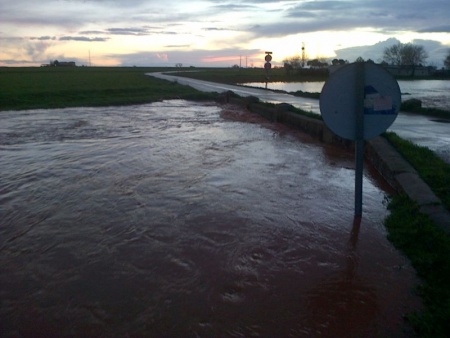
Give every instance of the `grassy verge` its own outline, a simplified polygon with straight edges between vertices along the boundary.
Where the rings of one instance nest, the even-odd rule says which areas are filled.
[[[389,233],[388,238],[396,247],[405,253],[412,263],[417,273],[422,278],[422,284],[418,287],[418,292],[422,299],[425,306],[423,311],[408,315],[407,318],[412,324],[419,336],[432,338],[447,337],[450,329],[450,237],[436,226],[428,217],[420,213],[418,206],[408,198],[404,196],[395,196],[389,205],[390,213],[385,222]]]
[[[145,73],[165,69],[145,68],[108,68],[84,67],[68,68],[47,67],[43,68],[0,68],[0,110],[13,110],[47,108],[57,108],[79,106],[100,106],[137,104],[177,98],[190,99],[210,99],[213,95],[200,92],[190,87],[146,76]]]
[[[425,215],[420,213],[418,205],[405,196],[395,196],[389,205],[390,213],[385,222],[389,240],[409,258],[422,281],[418,291],[423,300],[425,307],[423,312],[411,314],[408,318],[421,337],[447,337],[450,329],[450,236],[438,227]],[[388,132],[385,136],[411,165],[415,168],[424,180],[442,201],[446,208],[450,210],[450,166],[443,161],[427,148],[421,147],[402,139],[394,133]]]
[[[434,154],[432,151],[425,147],[421,147],[401,138],[396,134],[392,132],[388,132],[384,134],[387,139],[418,172],[422,178],[430,187],[433,191],[441,200],[448,210],[450,210],[450,165],[445,162]]]

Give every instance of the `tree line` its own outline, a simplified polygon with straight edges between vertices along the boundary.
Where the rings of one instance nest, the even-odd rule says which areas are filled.
[[[384,49],[383,54],[383,63],[387,65],[412,67],[423,66],[426,60],[429,56],[424,47],[420,45],[409,43],[404,44],[400,42]],[[284,67],[287,71],[300,69],[305,67],[305,62],[298,56],[293,56],[283,60]],[[324,68],[329,66],[329,63],[324,59],[314,59],[306,61],[306,65],[312,68]],[[348,63],[350,62],[348,60],[338,59],[331,60],[331,65],[340,65]],[[444,65],[446,69],[450,70],[450,51],[449,49],[448,54],[444,60]],[[358,57],[354,62],[374,62],[371,60],[364,60],[362,57]]]

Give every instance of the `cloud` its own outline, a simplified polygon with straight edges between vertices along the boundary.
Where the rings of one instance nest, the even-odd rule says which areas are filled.
[[[382,61],[385,48],[390,47],[395,44],[400,43],[399,39],[391,38],[369,46],[358,46],[335,50],[336,58],[347,60],[351,62],[355,61],[359,56],[366,60],[370,59],[378,63]],[[429,40],[417,39],[410,42],[416,45],[422,45],[429,55],[425,63],[439,68],[443,66],[443,61],[448,53],[449,48],[445,46],[439,41]]]
[[[65,60],[64,53],[57,52],[57,55],[52,51],[54,46],[58,44],[58,39],[51,37],[42,36],[44,37],[26,38],[0,38],[2,47],[5,50],[11,51],[8,53],[0,53],[0,64],[15,66],[34,66],[46,63],[53,59]],[[81,61],[75,57],[70,57],[71,61]]]
[[[131,28],[127,27],[129,28],[110,28],[106,29],[107,32],[114,35],[133,35],[137,36],[148,35],[150,34],[147,28]]]
[[[246,4],[241,4],[236,1],[232,3],[224,3],[220,0],[217,5],[214,5],[210,7],[216,12],[236,12],[241,11],[254,10],[256,7],[254,5]],[[209,1],[212,2],[214,1]]]
[[[400,42],[399,40],[394,38],[390,38],[370,46],[358,46],[347,48],[339,49],[335,51],[336,55],[336,58],[341,59],[347,60],[351,62],[355,61],[359,56],[366,60],[370,59],[378,63],[382,61],[384,49]]]
[[[175,35],[180,34],[180,32],[174,31],[165,30],[160,27],[151,27],[146,26],[142,27],[121,27],[109,28],[105,29],[105,31],[100,33],[113,35],[136,36],[145,36],[161,34],[170,35]],[[87,34],[94,34],[94,32],[99,33],[101,32],[97,31],[87,31]],[[79,32],[82,33],[84,32]]]
[[[91,42],[104,42],[108,40],[108,38],[97,37],[93,38],[82,36],[64,36],[59,38],[59,41],[72,41]]]
[[[191,46],[187,44],[185,45],[169,45],[163,46],[166,48],[188,48]]]
[[[40,37],[30,37],[30,40],[38,40],[42,41],[51,40],[56,40],[56,37],[52,36],[42,36]]]
[[[142,52],[117,55],[118,54],[108,55],[113,59],[120,60],[120,66],[173,66],[177,63],[180,63],[186,66],[204,66],[204,64],[221,67],[230,67],[235,64],[239,64],[240,58],[244,62],[246,56],[249,64],[256,63],[263,60],[261,54],[264,53],[257,49],[244,50],[236,49],[226,49],[224,50],[196,50],[184,51],[182,50],[152,52]]]
[[[418,32],[425,33],[450,33],[450,25],[444,25],[440,26],[435,26],[427,27],[418,31]]]
[[[46,53],[47,49],[51,46],[51,43],[46,41],[41,41],[33,42],[35,41],[30,41],[25,43],[24,48],[26,52],[26,54],[29,58],[30,59],[34,61],[40,61],[46,59]]]
[[[418,0],[411,0],[406,4],[402,1],[349,0],[351,1],[303,1],[285,10],[285,17],[288,21],[289,28],[283,28],[280,21],[272,24],[270,32],[293,31],[292,27],[295,23],[299,32],[306,32],[336,30],[351,30],[356,28],[371,27],[383,31],[404,31],[409,30],[423,32],[437,31],[429,27],[431,21],[437,26],[433,28],[441,31],[448,32],[449,5],[447,0],[430,0],[426,2]]]
[[[210,27],[205,27],[201,29],[204,29],[202,30],[209,31],[229,31],[234,29],[226,28]]]
[[[108,57],[113,60],[118,60],[119,63],[118,66],[163,66],[167,66],[169,63],[174,66],[177,61],[172,61],[169,56],[169,53],[160,51],[162,52],[141,52],[125,54],[109,54]]]
[[[142,64],[162,61],[144,52],[145,48],[168,53],[167,62],[198,64],[208,50],[215,49],[219,51],[207,60],[220,60],[220,52],[234,50],[229,46],[256,48],[266,44],[266,40],[289,41],[303,34],[313,37],[316,32],[319,40],[328,33],[341,32],[350,33],[337,41],[320,41],[321,45],[328,44],[327,49],[332,52],[336,45],[348,45],[352,32],[357,32],[359,38],[366,31],[373,35],[380,35],[380,40],[395,37],[404,40],[406,36],[410,39],[436,33],[450,33],[448,0],[413,0],[403,1],[381,0],[305,0],[301,1],[285,0],[236,0],[232,1],[214,0],[164,0],[85,0],[0,0],[0,21],[1,57],[5,59],[25,59],[31,55],[38,56],[45,47],[37,45],[27,46],[25,42],[51,44],[53,52],[64,54],[68,41],[98,43],[103,55],[131,53],[129,59],[116,56],[120,61],[129,64]],[[198,49],[189,54],[176,50],[185,48]],[[19,38],[15,43],[12,39],[6,44],[4,38]],[[431,47],[433,56],[440,47]],[[361,47],[355,47],[356,51],[365,52]],[[137,49],[143,54],[133,54]],[[339,50],[344,54],[351,51]],[[195,62],[193,56],[199,57]],[[187,61],[177,59],[184,57]]]
[[[157,59],[164,62],[168,62],[169,61],[169,57],[167,53],[157,53],[153,54],[155,55]]]
[[[49,27],[82,28],[97,22],[97,26],[104,24],[131,22],[157,22],[162,25],[177,22],[210,22],[217,18],[221,26],[231,24],[220,19],[223,14],[247,14],[240,18],[240,26],[252,27],[260,19],[265,20],[260,23],[277,29],[259,31],[270,36],[279,36],[278,29],[282,30],[283,24],[297,24],[297,31],[306,32],[317,30],[325,31],[332,29],[353,29],[357,27],[372,27],[393,30],[416,30],[426,32],[449,31],[448,26],[449,7],[448,0],[409,0],[406,6],[404,1],[378,0],[295,1],[253,0],[226,2],[214,0],[200,2],[194,1],[188,2],[169,0],[162,2],[158,0],[73,0],[51,1],[18,0],[14,1],[0,0],[2,8],[0,15],[0,22],[22,25]],[[111,34],[132,35],[148,34],[144,29],[128,28],[119,28],[116,30],[112,29]],[[264,17],[258,14],[267,14],[267,22]],[[431,22],[434,27],[429,27]]]
[[[88,35],[92,35],[105,34],[105,31],[95,30],[91,30],[87,31],[80,31],[79,34]]]
[[[0,62],[7,65],[14,66],[24,67],[25,66],[33,66],[37,63],[33,60],[19,59],[2,59]]]
[[[354,9],[358,3],[354,1],[304,1],[294,7],[294,11],[298,12],[299,11],[332,11],[334,12],[340,10],[347,10]]]

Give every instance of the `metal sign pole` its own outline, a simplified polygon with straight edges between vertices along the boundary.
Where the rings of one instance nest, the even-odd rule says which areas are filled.
[[[267,52],[266,50],[265,54],[266,53],[265,59],[266,63],[265,63],[264,67],[266,71],[266,78],[265,89],[267,89],[269,78],[270,80],[270,75],[269,75],[271,67],[271,63],[270,62],[272,59],[272,52]]]
[[[323,88],[320,97],[320,109],[325,124],[335,133],[342,138],[355,141],[355,217],[361,217],[362,213],[363,171],[364,157],[364,141],[380,135],[392,124],[397,116],[401,101],[401,93],[397,82],[387,70],[380,66],[370,63],[354,63],[344,66],[330,75]]]
[[[364,104],[365,92],[364,94],[365,86],[365,74],[364,63],[361,62],[357,64],[355,85],[356,99],[356,118],[355,157],[355,217],[362,217],[362,203],[363,181],[364,148]]]

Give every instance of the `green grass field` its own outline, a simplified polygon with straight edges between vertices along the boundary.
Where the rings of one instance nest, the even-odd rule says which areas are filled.
[[[273,68],[267,73],[264,69],[258,68],[196,68],[188,70],[194,70],[196,71],[182,72],[177,72],[176,75],[188,77],[203,80],[229,84],[235,84],[253,82],[267,82],[267,75],[269,75],[269,82],[291,82],[314,81],[325,81],[328,76],[328,71],[316,71],[307,69],[300,71],[293,71],[288,74],[284,68]]]
[[[0,68],[0,110],[17,110],[43,108],[55,108],[79,106],[98,106],[121,105],[147,103],[167,99],[179,98],[190,99],[206,99],[211,98],[211,94],[202,93],[190,87],[146,76],[145,72],[163,71],[168,69],[146,68],[128,68],[72,67],[63,68],[53,67],[43,67],[41,68]]]
[[[174,68],[109,67],[37,67],[23,68],[5,67],[0,69],[0,110],[18,110],[44,108],[56,108],[80,106],[98,106],[121,105],[147,103],[167,99],[179,98],[200,100],[205,99],[211,99],[215,95],[200,92],[188,86],[184,86],[148,76],[144,73],[181,70]],[[191,72],[180,72],[175,74],[205,80],[231,84],[250,82],[262,82],[266,80],[266,73],[263,69],[251,68],[244,69],[226,68],[191,68],[182,70]],[[306,73],[286,74],[285,69],[273,69],[270,73],[270,81],[322,81],[327,78],[323,74],[312,74]],[[319,93],[315,93],[314,97],[318,98]]]

